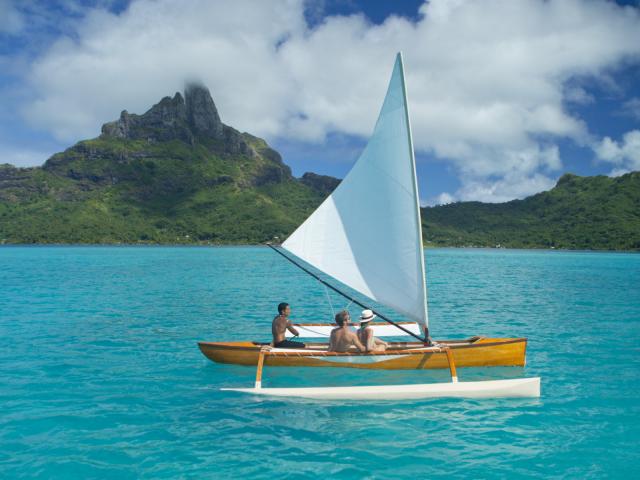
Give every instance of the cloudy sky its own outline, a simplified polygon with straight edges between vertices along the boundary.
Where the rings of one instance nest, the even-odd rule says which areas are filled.
[[[183,90],[185,81],[198,80],[208,85],[225,124],[262,137],[279,150],[296,175],[309,171],[343,177],[357,158],[374,126],[397,51],[403,51],[422,200],[426,205],[466,199],[497,202],[523,197],[551,188],[563,173],[619,175],[640,168],[640,1],[568,0],[397,0],[393,2],[357,0],[302,1],[124,0],[60,1],[0,0],[0,162],[23,166],[41,165],[50,155],[82,139],[98,136],[101,124],[117,118],[122,109],[141,114],[162,97]]]

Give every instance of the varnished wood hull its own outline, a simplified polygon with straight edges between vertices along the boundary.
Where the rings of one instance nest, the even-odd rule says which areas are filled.
[[[442,369],[449,368],[446,353],[423,348],[420,344],[398,343],[383,353],[346,353],[326,352],[326,344],[311,344],[308,349],[291,351],[281,350],[273,350],[265,359],[265,365],[274,366],[343,367],[370,369]],[[526,361],[526,338],[475,338],[466,340],[437,341],[449,346],[454,356],[455,364],[460,367],[507,366],[524,366]],[[259,353],[262,345],[251,342],[199,342],[199,348],[205,356],[214,362],[257,366]]]

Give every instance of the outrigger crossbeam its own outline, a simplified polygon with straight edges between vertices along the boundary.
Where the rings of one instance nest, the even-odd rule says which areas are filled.
[[[452,352],[447,346],[441,346],[439,351],[445,352],[447,356],[452,382],[425,384],[336,387],[273,388],[262,388],[262,379],[265,357],[270,356],[286,355],[286,352],[273,351],[268,347],[263,347],[260,352],[256,372],[256,378],[254,388],[223,388],[222,390],[269,396],[332,400],[403,400],[444,397],[475,398],[540,397],[540,377],[528,378],[466,382],[459,382]]]

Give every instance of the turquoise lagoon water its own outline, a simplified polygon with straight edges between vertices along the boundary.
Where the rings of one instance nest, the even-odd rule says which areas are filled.
[[[220,387],[252,385],[254,368],[214,364],[200,355],[197,340],[267,340],[276,303],[284,300],[292,303],[294,320],[329,320],[332,310],[322,287],[266,248],[62,247],[0,247],[0,478],[381,478],[637,478],[640,467],[640,254],[440,249],[427,251],[431,327],[436,338],[477,335],[529,337],[527,368],[460,369],[460,379],[542,376],[541,399],[450,400],[371,404],[269,400],[218,391]],[[343,369],[266,368],[266,386],[369,384],[447,380],[446,372],[372,372]],[[333,308],[343,307],[346,302],[333,295]]]

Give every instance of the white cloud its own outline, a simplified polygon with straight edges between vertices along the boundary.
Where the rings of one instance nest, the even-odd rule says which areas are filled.
[[[25,148],[12,148],[0,147],[0,164],[8,163],[17,167],[28,167],[40,165],[51,156],[51,152],[47,150],[41,150]]]
[[[82,137],[95,136],[101,123],[117,117],[121,109],[142,113],[163,96],[182,90],[185,79],[199,79],[208,85],[226,122],[261,135],[275,135],[289,113],[290,75],[282,66],[275,46],[283,39],[300,31],[304,24],[302,5],[294,1],[268,2],[218,2],[200,1],[182,2],[139,0],[119,16],[100,10],[93,10],[78,26],[78,41],[66,37],[54,44],[49,51],[34,63],[29,79],[38,97],[25,108],[25,114],[35,125],[50,130],[57,138],[71,141]]]
[[[457,198],[463,201],[475,200],[479,201],[492,203],[508,201],[517,198],[524,198],[539,192],[551,189],[557,181],[542,174],[536,173],[528,175],[524,175],[519,172],[510,172],[496,180],[471,178],[463,182],[463,186],[456,194]]]
[[[454,202],[455,198],[450,194],[446,192],[444,192],[439,195],[438,196],[435,201],[435,205],[446,205]]]
[[[595,102],[595,97],[589,93],[583,88],[579,86],[572,85],[566,87],[564,93],[564,97],[565,101],[581,105],[591,104]]]
[[[632,170],[640,170],[640,130],[633,130],[624,134],[620,142],[617,142],[609,137],[605,137],[600,143],[596,144],[593,148],[598,158],[602,161],[614,164],[616,168],[612,172],[612,176],[617,176]]]
[[[138,0],[119,16],[94,8],[77,24],[75,34],[57,41],[32,64],[27,80],[35,96],[23,109],[30,122],[68,142],[97,135],[101,123],[116,118],[122,108],[140,114],[163,96],[181,90],[185,79],[196,78],[208,85],[225,123],[267,138],[322,142],[328,132],[365,136],[370,134],[385,91],[395,52],[404,50],[415,147],[452,163],[464,184],[457,196],[463,199],[509,199],[548,185],[563,165],[553,142],[563,137],[584,143],[589,135],[587,125],[564,108],[566,102],[590,101],[588,93],[567,81],[587,77],[605,78],[609,70],[640,52],[640,18],[637,8],[622,8],[610,2],[586,0],[485,0],[434,0],[421,6],[418,22],[392,16],[380,25],[371,24],[363,16],[329,17],[312,30],[304,22],[304,3],[300,0],[222,2],[199,0],[181,2]]]
[[[617,177],[631,172],[630,170],[622,168],[614,168],[613,171],[612,169],[608,175],[608,176],[613,177]]]
[[[623,113],[632,117],[640,121],[640,98],[635,97],[630,99],[623,104]]]

